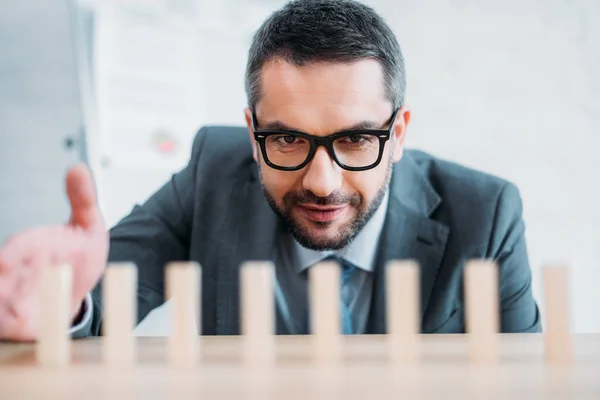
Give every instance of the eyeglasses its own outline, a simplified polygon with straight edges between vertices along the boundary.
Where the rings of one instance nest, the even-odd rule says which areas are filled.
[[[377,130],[355,130],[342,132],[326,136],[316,136],[293,130],[263,130],[257,129],[255,112],[252,113],[252,125],[255,140],[259,143],[263,157],[267,165],[275,169],[286,171],[293,171],[303,169],[314,156],[318,147],[322,146],[326,148],[331,158],[343,169],[351,171],[363,171],[376,167],[381,161],[386,141],[390,139],[398,112],[396,108],[391,117],[391,121],[387,129]]]

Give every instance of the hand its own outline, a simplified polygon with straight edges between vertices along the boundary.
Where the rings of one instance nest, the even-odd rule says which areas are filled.
[[[95,189],[92,177],[88,169],[83,166],[75,166],[69,170],[66,180],[66,189],[71,208],[71,219],[67,224],[51,226],[43,226],[17,233],[6,241],[0,249],[0,339],[15,341],[31,341],[37,339],[38,331],[39,314],[43,311],[38,303],[37,283],[41,268],[46,266],[66,263],[73,267],[72,308],[71,312],[73,317],[78,314],[86,294],[92,290],[102,275],[108,256],[109,238],[102,216],[96,201]]]

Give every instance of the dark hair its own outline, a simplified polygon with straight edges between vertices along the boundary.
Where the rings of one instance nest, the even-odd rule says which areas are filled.
[[[274,59],[279,58],[299,66],[314,62],[346,63],[368,58],[377,59],[383,67],[385,94],[395,109],[403,105],[405,92],[405,73],[404,62],[400,47],[393,32],[381,17],[371,8],[352,0],[294,0],[272,14],[255,33],[249,50],[245,81],[248,106],[254,109],[261,96],[261,71],[264,64]]]

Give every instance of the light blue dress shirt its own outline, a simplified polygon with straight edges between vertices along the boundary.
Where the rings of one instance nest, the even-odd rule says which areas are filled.
[[[347,247],[337,251],[317,251],[304,248],[289,234],[284,234],[279,237],[274,261],[276,266],[275,297],[276,306],[279,310],[277,325],[279,333],[300,334],[309,333],[309,315],[307,269],[316,263],[333,254],[356,266],[348,282],[341,290],[342,301],[346,303],[350,312],[355,334],[360,334],[365,332],[370,307],[374,265],[379,241],[385,220],[389,196],[387,192],[381,205],[363,229]]]

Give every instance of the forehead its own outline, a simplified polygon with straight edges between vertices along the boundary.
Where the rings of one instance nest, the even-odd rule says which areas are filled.
[[[381,66],[376,60],[366,59],[351,63],[311,63],[302,67],[280,60],[271,61],[263,67],[261,83],[261,99],[256,108],[256,114],[261,124],[277,121],[294,128],[315,134],[327,134],[366,120],[384,121],[390,116],[391,104],[385,97],[383,74]]]

